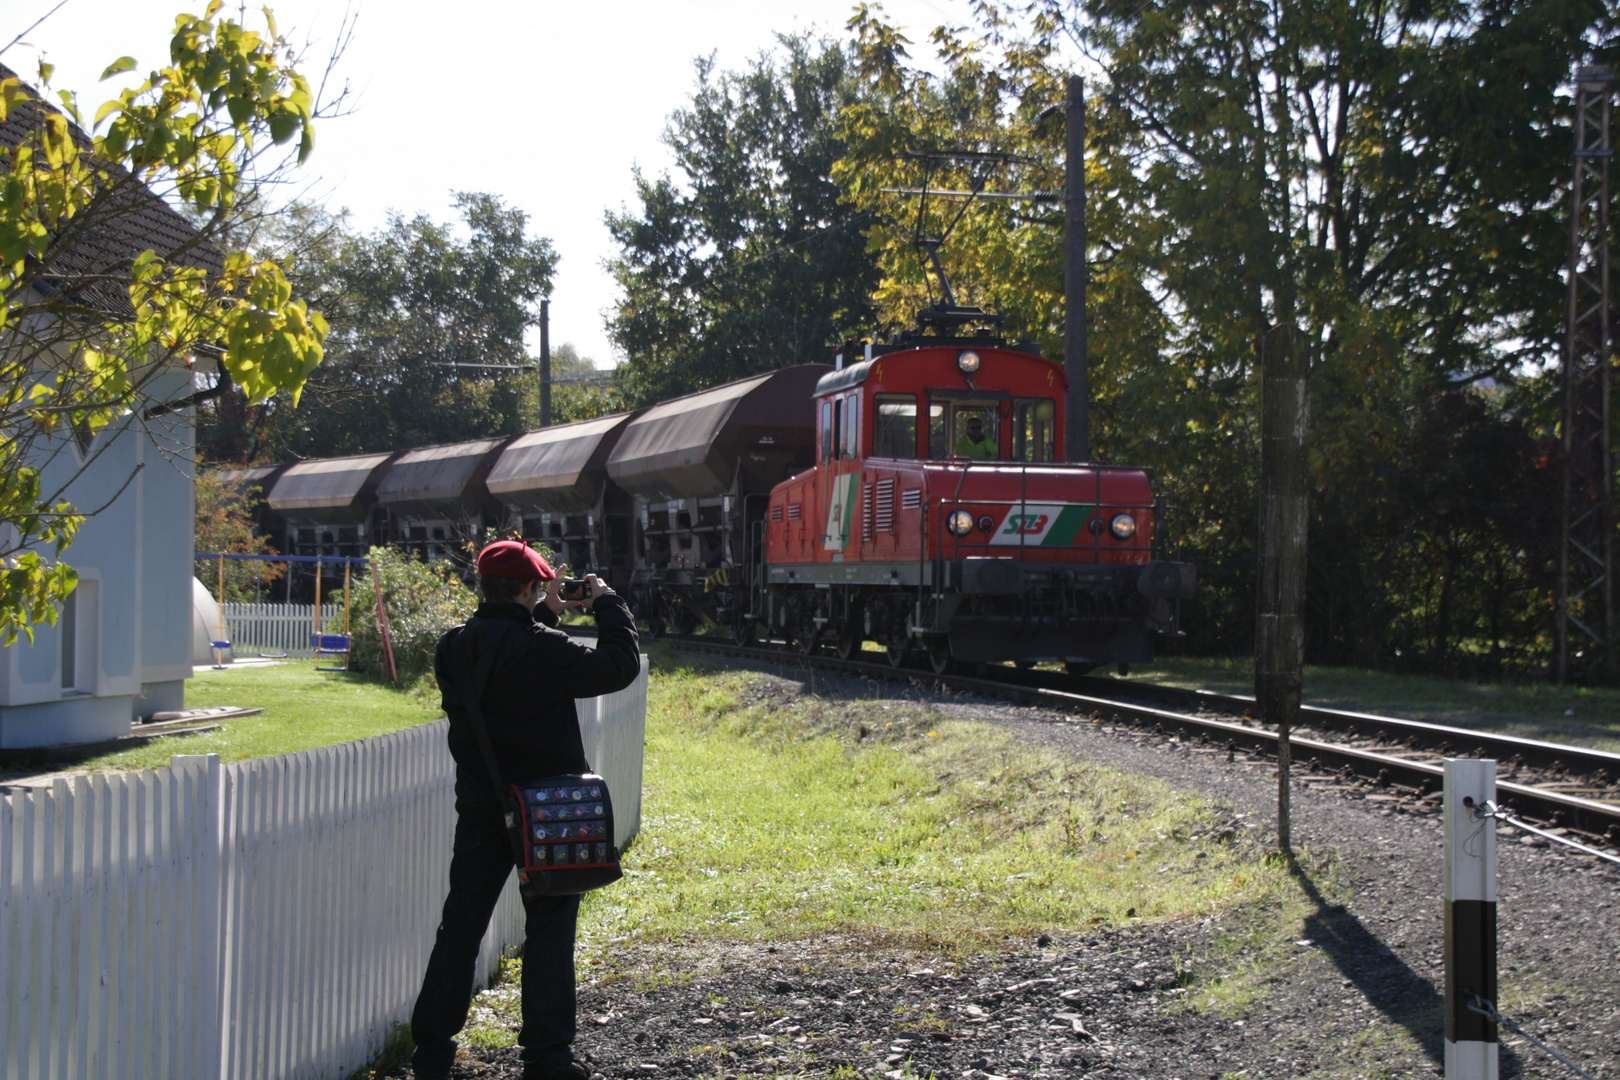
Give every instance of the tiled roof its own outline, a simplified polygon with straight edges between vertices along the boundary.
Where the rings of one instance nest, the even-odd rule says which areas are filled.
[[[130,260],[149,248],[165,260],[218,273],[223,269],[223,254],[214,245],[198,240],[198,229],[122,167],[111,165],[106,170],[113,185],[106,197],[94,200],[88,212],[71,220],[55,237],[47,258],[51,271],[42,284],[48,289],[50,279],[66,282],[104,274],[120,276]],[[8,157],[47,112],[60,112],[24,85],[28,95],[0,125],[0,160]],[[127,290],[111,282],[97,282],[82,289],[77,301],[109,311],[128,310]],[[82,129],[68,121],[74,140],[84,153],[91,152],[92,141]],[[16,74],[0,64],[0,81]]]

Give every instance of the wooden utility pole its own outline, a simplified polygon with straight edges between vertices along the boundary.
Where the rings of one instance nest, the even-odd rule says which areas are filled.
[[[1068,461],[1082,462],[1090,459],[1087,321],[1087,243],[1084,145],[1086,120],[1083,81],[1077,74],[1067,79],[1065,110],[1066,124],[1065,315],[1064,361],[1067,378],[1065,444]]]
[[[1309,424],[1308,363],[1296,347],[1291,289],[1286,286],[1278,293],[1277,322],[1262,338],[1262,443],[1255,692],[1262,722],[1278,730],[1278,844],[1283,853],[1291,850],[1290,793],[1290,733],[1301,704],[1308,513],[1308,468],[1305,443]]]
[[[549,344],[549,299],[543,299],[541,303],[540,322],[540,427],[548,427],[552,425],[552,410],[551,393],[552,389],[551,360]]]

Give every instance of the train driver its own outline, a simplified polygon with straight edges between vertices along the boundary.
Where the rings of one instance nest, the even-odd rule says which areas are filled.
[[[954,456],[984,460],[994,460],[999,457],[997,441],[985,432],[983,421],[978,414],[969,414],[966,419],[965,429],[955,445]]]

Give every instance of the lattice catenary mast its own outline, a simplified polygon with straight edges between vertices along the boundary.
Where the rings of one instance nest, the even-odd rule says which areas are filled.
[[[1611,454],[1610,395],[1612,357],[1609,300],[1609,176],[1612,75],[1607,67],[1582,67],[1577,70],[1568,319],[1563,371],[1562,457],[1564,473],[1557,627],[1557,674],[1560,684],[1572,678],[1612,678],[1614,519],[1612,505],[1614,464]]]

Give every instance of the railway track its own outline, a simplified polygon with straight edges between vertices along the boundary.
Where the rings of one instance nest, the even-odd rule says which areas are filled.
[[[1447,757],[1493,758],[1499,762],[1498,792],[1501,804],[1511,815],[1602,850],[1620,852],[1620,754],[1370,714],[1302,706],[1300,724],[1290,736],[1293,773],[1300,782],[1412,802],[1439,801]],[[1028,703],[1124,725],[1127,734],[1154,736],[1228,754],[1228,761],[1276,759],[1278,734],[1253,719],[1254,701],[1240,697],[1042,671],[993,667],[970,674],[933,672],[860,659],[790,653],[779,649],[740,646],[702,637],[668,637],[661,640],[683,650],[775,664],[798,663],[888,680],[920,680],[954,689]]]

